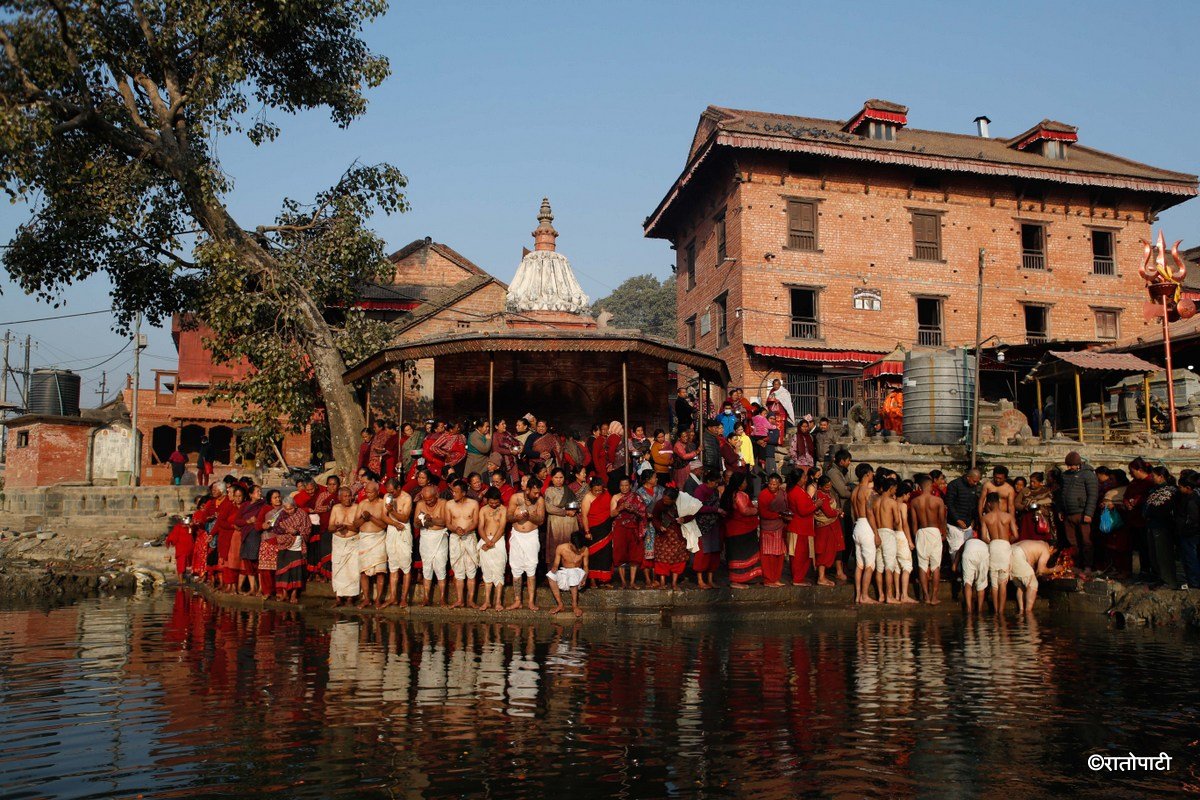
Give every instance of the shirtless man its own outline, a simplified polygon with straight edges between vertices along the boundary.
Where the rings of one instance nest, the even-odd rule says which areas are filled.
[[[387,503],[379,494],[379,484],[372,480],[367,483],[364,490],[366,497],[358,504],[359,520],[359,550],[361,581],[359,608],[364,608],[371,604],[371,583],[375,588],[375,608],[383,607],[388,571],[388,563],[386,547]]]
[[[919,482],[920,494],[909,502],[909,510],[912,528],[916,530],[916,547],[918,574],[924,602],[931,605],[938,604],[938,589],[944,541],[946,536],[946,509],[942,498],[933,492],[934,481],[930,475],[923,475]]]
[[[876,561],[876,582],[881,601],[885,603],[899,603],[898,588],[899,567],[897,559],[897,534],[903,535],[904,522],[901,507],[896,498],[897,482],[890,475],[876,479],[875,485],[877,496],[873,506],[875,520],[874,524],[880,545]],[[880,558],[882,558],[882,572],[880,568]]]
[[[1000,499],[997,493],[987,493],[981,516],[981,532],[989,550],[989,583],[991,590],[993,609],[997,615],[1003,615],[1007,599],[1007,589],[1011,559],[1011,542],[1015,542],[1019,535],[1014,515],[1000,509]]]
[[[357,526],[359,519],[357,506],[353,502],[352,490],[347,486],[342,486],[339,491],[337,504],[330,509],[329,529],[332,536],[331,553],[332,587],[335,593],[335,607],[346,605],[352,598],[360,593]]]
[[[498,612],[503,611],[504,572],[507,560],[504,536],[507,517],[507,509],[502,503],[501,492],[494,486],[488,488],[484,494],[484,504],[479,511],[479,559],[485,591],[483,602],[479,609],[487,611],[490,607]],[[494,605],[491,603],[494,592]]]
[[[385,498],[386,505],[385,520],[387,524],[386,539],[386,548],[390,575],[387,600],[380,608],[385,608],[397,604],[401,607],[407,607],[412,575],[413,538],[410,524],[413,508],[413,499],[402,487],[402,481],[398,478],[394,478],[389,481],[389,493]],[[401,573],[403,577],[403,590],[398,593]]]
[[[1022,540],[1011,547],[1011,578],[1017,587],[1018,613],[1029,614],[1033,612],[1038,590],[1038,575],[1049,574],[1049,563],[1057,549],[1040,540]]]
[[[899,483],[896,490],[896,500],[899,506],[901,527],[896,532],[896,558],[899,575],[899,603],[916,603],[919,602],[909,596],[909,588],[913,566],[913,552],[915,548],[910,520],[909,500],[914,492],[913,481],[904,480]]]
[[[858,482],[851,495],[851,506],[854,520],[853,537],[855,545],[856,568],[855,573],[855,603],[860,604],[873,604],[878,602],[870,597],[869,590],[874,570],[879,537],[868,518],[870,501],[874,494],[873,487],[873,470],[869,464],[861,463],[856,467],[855,473]]]
[[[476,607],[474,599],[476,586],[478,549],[476,532],[479,524],[479,503],[468,496],[469,485],[461,479],[453,482],[451,486],[452,498],[446,504],[449,532],[449,555],[456,586],[456,600],[449,608]],[[464,598],[464,583],[466,587],[466,594]]]
[[[1009,469],[1001,464],[994,467],[991,481],[983,486],[978,506],[978,512],[982,515],[985,502],[989,494],[996,494],[999,498],[999,509],[1010,514],[1015,514],[1015,499],[1016,493],[1012,485],[1008,480]]]
[[[522,578],[527,578],[527,597],[529,610],[538,611],[534,601],[537,565],[540,546],[537,530],[546,520],[545,500],[541,497],[541,486],[535,481],[526,481],[524,490],[511,498],[507,513],[507,519],[511,523],[509,567],[512,573],[515,598],[508,611],[522,608],[522,596],[521,592]]]
[[[423,605],[429,606],[432,598],[432,582],[435,577],[439,584],[439,603],[444,605],[446,601],[446,583],[448,548],[447,514],[446,501],[439,497],[436,485],[430,483],[423,487],[418,499],[414,505],[414,519],[419,529],[419,548],[422,564]]]
[[[582,530],[576,530],[571,535],[571,541],[560,544],[557,548],[551,570],[547,574],[551,591],[556,602],[556,607],[549,613],[556,615],[565,610],[561,593],[569,589],[571,593],[572,610],[576,618],[581,617],[583,613],[578,606],[578,595],[579,587],[585,579],[588,571],[588,548]]]

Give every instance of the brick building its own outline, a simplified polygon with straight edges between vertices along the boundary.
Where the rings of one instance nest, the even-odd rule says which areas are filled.
[[[987,118],[977,118],[978,136],[909,128],[906,106],[870,99],[847,122],[711,107],[702,112],[682,173],[644,224],[646,237],[668,239],[676,251],[678,341],[726,359],[735,385],[759,395],[770,378],[783,377],[801,411],[842,418],[860,393],[862,368],[898,346],[955,346],[974,342],[979,248],[986,248],[984,333],[1010,345],[1065,349],[1127,337],[1144,327],[1145,289],[1136,272],[1156,214],[1197,194],[1197,176],[1155,168],[1084,146],[1075,127],[1045,119],[1013,138],[990,138]]]

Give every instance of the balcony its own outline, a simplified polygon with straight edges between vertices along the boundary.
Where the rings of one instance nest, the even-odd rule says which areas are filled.
[[[915,259],[920,260],[936,261],[940,260],[940,247],[938,244],[926,243],[919,243],[915,245]]]
[[[820,339],[819,325],[816,319],[801,317],[791,317],[790,337],[794,339]]]
[[[1038,251],[1027,251],[1022,251],[1022,268],[1028,270],[1045,270],[1045,265],[1046,261],[1044,252]]]
[[[1093,260],[1093,273],[1098,275],[1115,276],[1116,272],[1115,259],[1111,257],[1103,256],[1095,256]]]
[[[942,346],[943,342],[943,333],[940,326],[932,326],[922,325],[918,327],[917,345],[922,346]]]
[[[1046,333],[1028,332],[1026,334],[1026,343],[1028,344],[1039,345],[1046,344],[1048,340],[1048,337]]]

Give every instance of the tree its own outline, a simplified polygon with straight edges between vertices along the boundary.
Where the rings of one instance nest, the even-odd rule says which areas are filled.
[[[592,305],[592,314],[597,317],[603,309],[612,314],[611,325],[620,328],[635,328],[645,333],[674,341],[676,333],[676,284],[673,276],[661,282],[651,274],[630,277],[608,296],[598,300]]]
[[[328,308],[347,308],[358,288],[386,271],[383,244],[364,227],[372,213],[405,211],[404,177],[391,165],[355,165],[309,205],[286,199],[274,223],[247,228],[233,218],[224,202],[233,184],[220,167],[214,143],[239,132],[261,146],[281,133],[267,114],[325,107],[343,128],[366,110],[365,90],[379,85],[389,73],[387,60],[370,52],[360,37],[363,27],[387,8],[381,0],[7,0],[0,28],[0,178],[11,199],[31,204],[32,218],[19,228],[2,261],[23,290],[54,302],[63,287],[99,272],[109,276],[119,327],[125,330],[139,310],[153,323],[177,312],[194,312],[213,329],[212,349],[219,358],[246,358],[255,369],[252,379],[220,388],[265,437],[281,418],[292,428],[306,424],[320,394],[325,404],[334,456],[343,467],[354,463],[363,414],[342,377],[348,360],[381,336],[377,328],[351,313],[329,323]]]

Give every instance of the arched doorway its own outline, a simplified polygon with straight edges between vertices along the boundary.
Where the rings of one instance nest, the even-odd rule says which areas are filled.
[[[231,448],[233,436],[233,431],[231,427],[223,425],[216,425],[209,429],[208,435],[210,442],[210,457],[214,463],[226,465],[231,464],[232,455]]]
[[[152,429],[151,444],[151,464],[165,464],[176,447],[176,429],[169,425],[160,425]]]

